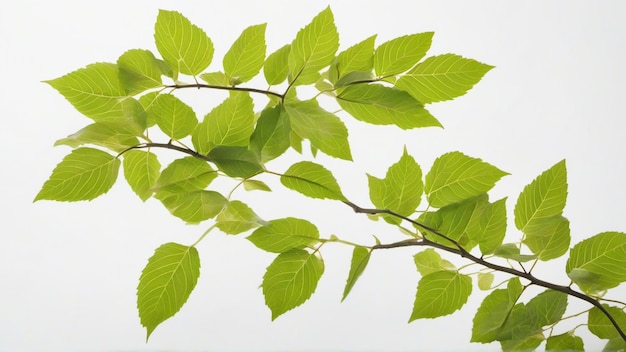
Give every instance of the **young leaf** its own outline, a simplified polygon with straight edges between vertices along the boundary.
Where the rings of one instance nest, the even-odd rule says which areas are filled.
[[[267,224],[255,230],[247,239],[253,243],[257,247],[265,251],[277,253],[282,253],[294,249],[303,249],[318,243],[319,236],[319,232],[316,226],[308,221],[301,219],[289,217],[287,218],[272,220]]]
[[[546,352],[570,351],[573,352],[585,352],[583,341],[579,336],[576,336],[571,333],[565,333],[565,334],[550,336],[546,341]]]
[[[282,184],[288,188],[296,191],[306,196],[313,198],[341,200],[345,200],[337,182],[332,173],[321,165],[307,161],[303,161],[292,165],[280,178]]]
[[[186,18],[178,12],[172,11],[160,10],[157,19],[155,26],[155,40],[158,51],[171,68],[177,73],[178,72],[189,75],[197,75],[207,68],[212,61],[214,50],[212,42],[202,29],[194,25]]]
[[[482,77],[494,67],[471,59],[464,58],[460,56],[452,54],[441,55],[430,57],[418,64],[400,78],[395,84],[397,88],[404,90],[408,92],[419,101],[424,104],[441,101],[450,100],[463,95],[482,79]]]
[[[236,84],[239,82],[245,82],[251,79],[259,73],[264,64],[266,51],[265,34],[266,24],[258,24],[260,25],[250,26],[244,30],[225,55],[223,61],[224,72],[232,78],[231,84]]]
[[[57,140],[54,145],[67,145],[73,148],[86,144],[91,144],[101,146],[116,152],[120,152],[134,146],[139,144],[138,139],[135,137],[140,134],[139,126],[126,119],[116,119],[114,120],[99,122],[91,124],[65,138]]]
[[[250,138],[250,149],[258,153],[262,161],[266,162],[275,158],[283,154],[290,147],[290,137],[291,129],[289,123],[289,118],[284,112],[281,105],[263,109],[257,121],[255,129]]]
[[[490,293],[482,302],[473,320],[473,324],[471,342],[489,343],[495,341],[497,331],[503,326],[510,314],[510,313],[522,292],[522,288],[519,279],[513,279],[508,282],[507,289],[497,289]]]
[[[292,130],[299,136],[310,140],[311,144],[327,155],[346,160],[352,160],[348,138],[348,132],[343,122],[335,115],[321,108],[315,100],[302,101],[290,102],[285,105],[285,111],[289,117]]]
[[[95,63],[81,69],[77,70],[58,78],[44,82],[49,84],[61,94],[81,113],[97,122],[99,121],[124,117],[124,113],[123,100],[127,95],[119,78],[118,66],[111,63]]]
[[[353,72],[368,72],[370,76],[374,61],[374,49],[376,34],[368,38],[338,54],[334,62],[331,66],[329,72],[329,79],[331,83],[336,83],[343,77]]]
[[[571,249],[569,258],[566,265],[566,271],[569,277],[585,292],[593,293],[612,288],[617,286],[626,280],[626,239],[626,233],[614,232],[604,232],[589,238],[577,244]],[[581,272],[588,274],[583,276]]]
[[[441,127],[440,123],[424,108],[422,104],[406,92],[393,88],[387,87],[377,84],[354,84],[346,87],[337,97],[337,101],[342,108],[358,120],[372,124],[383,125],[394,124],[403,129],[434,126]]]
[[[107,192],[113,185],[117,178],[120,164],[120,160],[105,152],[97,149],[89,148],[79,148],[74,150],[68,155],[56,166],[51,175],[33,201],[42,200],[72,201],[91,200]]]
[[[271,188],[265,183],[261,181],[257,180],[249,180],[247,179],[243,181],[243,185],[245,190],[248,191],[258,190],[270,192]]]
[[[368,175],[370,199],[377,208],[384,209],[388,209],[401,215],[408,216],[412,214],[420,204],[423,193],[422,171],[412,156],[408,154],[405,147],[403,153],[399,161],[388,168],[385,178],[381,179]],[[399,224],[401,220],[395,217],[385,217],[386,221],[393,224]]]
[[[245,147],[227,146],[218,146],[210,150],[208,156],[212,162],[216,164],[218,168],[230,177],[236,177],[247,178],[255,175],[265,170],[263,166],[255,153],[249,150]]]
[[[478,224],[479,227],[478,232],[480,235],[473,238],[478,242],[481,253],[485,255],[493,253],[496,248],[501,245],[505,236],[507,223],[506,212],[506,197],[493,203],[489,203],[485,205],[482,211],[482,215]]]
[[[465,304],[472,290],[472,283],[470,277],[453,271],[437,271],[424,276],[420,280],[418,286],[413,309],[409,322],[422,318],[434,318],[450,314],[459,309]]]
[[[161,94],[156,97],[149,114],[159,127],[170,139],[177,140],[187,136],[192,132],[198,123],[196,116],[192,108],[173,95],[169,94]]]
[[[478,286],[480,290],[491,290],[494,279],[494,274],[492,273],[478,273],[477,278],[478,276]]]
[[[164,169],[153,187],[154,191],[172,193],[187,192],[201,190],[207,187],[213,179],[217,178],[217,172],[206,162],[190,156],[175,160]]]
[[[345,288],[343,294],[342,299],[342,303],[346,298],[349,293],[350,293],[356,282],[365,269],[368,263],[371,256],[372,250],[364,247],[355,246],[352,256],[351,265]]]
[[[374,79],[371,71],[354,71],[346,74],[336,81],[334,85],[334,88],[339,88],[349,86],[351,85],[364,84]],[[318,81],[320,84],[316,84],[316,88],[321,91],[326,91],[326,93],[333,95],[333,86],[329,83],[325,81]]]
[[[149,89],[162,86],[161,74],[162,74],[159,62],[149,50],[133,49],[126,52],[119,57],[117,62],[119,69],[119,77],[128,95],[135,95]]]
[[[423,276],[425,276],[435,272],[444,271],[457,271],[456,267],[450,262],[448,260],[442,259],[440,255],[432,248],[429,248],[414,255],[414,262],[419,273]]]
[[[339,39],[332,12],[329,6],[327,8],[314,17],[312,22],[299,31],[291,45],[291,50],[288,57],[288,65],[292,84],[301,77],[305,78],[315,74],[323,68],[329,65],[335,57],[335,54],[339,46]],[[301,79],[301,83],[309,83]]]
[[[158,325],[178,312],[187,300],[196,285],[200,272],[200,260],[196,248],[173,243],[166,243],[156,249],[154,254],[149,260],[141,275],[137,289],[137,305],[141,323],[147,330],[147,340]]]
[[[162,193],[157,192],[156,196],[170,212],[173,215],[190,224],[196,224],[208,219],[212,218],[219,214],[226,205],[228,201],[219,193],[214,191],[198,190],[197,191],[185,192],[171,194],[166,192]]]
[[[161,166],[155,154],[138,150],[131,150],[124,153],[123,165],[125,177],[131,188],[140,198],[144,203],[153,193],[152,187],[156,184],[157,179],[159,178]]]
[[[193,133],[192,140],[197,151],[201,154],[206,154],[214,147],[219,145],[228,146],[247,146],[251,135],[254,130],[254,125],[255,121],[252,100],[248,93],[244,92],[233,92],[227,99],[206,115],[202,123],[198,124]]]
[[[202,73],[199,77],[206,82],[211,85],[220,86],[230,86],[232,82],[228,75],[222,72],[210,72],[206,73]]]
[[[594,307],[589,311],[588,318],[588,327],[590,332],[602,339],[606,339],[621,338],[618,332],[613,325],[608,319],[605,314],[600,311],[600,309]],[[607,305],[603,305],[610,315],[615,319],[622,330],[626,330],[626,312],[617,307],[612,307]],[[625,345],[626,343],[622,340]]]
[[[520,249],[518,245],[513,243],[508,243],[501,245],[495,249],[493,254],[496,256],[520,262],[524,262],[536,259],[537,257],[536,255],[520,254]]]
[[[236,201],[229,201],[227,205],[217,217],[216,220],[216,226],[223,232],[227,234],[238,234],[265,224],[267,223],[259,217],[256,213],[243,202],[235,200]]]
[[[423,58],[430,47],[432,42],[433,32],[426,32],[411,35],[407,35],[393,39],[382,44],[377,48],[374,57],[374,67],[377,77],[386,76],[399,74],[408,70],[416,64],[419,60]]]
[[[288,44],[282,47],[273,53],[268,56],[264,64],[263,69],[265,78],[269,85],[276,85],[282,83],[287,78],[289,71],[288,63],[288,59],[291,49],[291,45]]]
[[[317,254],[308,252],[302,249],[295,249],[279,254],[275,259],[268,267],[264,276],[262,286],[266,304],[270,309],[272,313],[272,321],[281,315],[305,302],[314,292],[318,282],[324,271],[324,264],[321,258]]]
[[[439,208],[486,192],[490,190],[500,178],[509,174],[479,159],[467,156],[460,152],[451,152],[441,156],[435,160],[431,169],[425,177],[425,189],[428,200],[431,206]]]
[[[534,230],[526,234],[522,242],[536,255],[538,259],[546,261],[552,259],[559,258],[568,251],[570,243],[570,232],[569,221],[565,218],[561,216],[556,216],[551,218],[539,220],[535,220],[533,223],[541,222],[541,226],[533,225]]]

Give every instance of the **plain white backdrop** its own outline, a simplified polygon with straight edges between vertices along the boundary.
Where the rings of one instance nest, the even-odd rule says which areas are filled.
[[[134,47],[155,50],[152,32],[158,9],[177,10],[206,31],[217,47],[211,70],[221,70],[221,58],[242,29],[250,25],[267,22],[268,53],[292,41],[297,31],[328,5],[333,9],[343,49],[377,33],[377,44],[402,35],[430,31],[436,32],[429,55],[451,52],[496,66],[471,92],[453,101],[431,105],[430,110],[446,128],[403,131],[393,127],[369,126],[346,117],[355,163],[319,157],[334,172],[347,197],[367,207],[368,203],[366,172],[383,178],[386,168],[400,157],[404,144],[426,173],[436,156],[454,149],[485,160],[510,173],[491,192],[492,201],[506,196],[510,220],[517,195],[533,178],[563,158],[567,159],[569,195],[564,215],[570,219],[573,243],[603,231],[626,231],[626,191],[624,184],[626,141],[626,24],[626,6],[623,2],[599,1],[333,1],[325,2],[263,1],[50,1],[32,0],[6,3],[0,13],[1,120],[0,191],[0,351],[229,351],[292,350],[305,351],[476,350],[499,350],[499,345],[469,344],[472,317],[485,294],[476,288],[465,308],[445,318],[408,322],[419,277],[411,260],[416,248],[376,253],[348,299],[339,304],[349,266],[351,248],[336,245],[323,248],[326,270],[311,300],[272,322],[258,285],[273,256],[259,251],[242,236],[212,234],[199,245],[202,267],[197,287],[180,313],[157,328],[147,345],[137,314],[135,290],[140,272],[157,246],[169,241],[192,244],[208,225],[190,226],[173,217],[154,199],[143,204],[129,189],[122,177],[108,194],[88,203],[31,202],[57,163],[69,152],[69,147],[51,147],[55,141],[90,123],[41,80],[52,79],[96,61],[114,62],[121,53]],[[369,221],[341,204],[310,199],[282,190],[276,179],[265,177],[276,193],[236,193],[266,219],[293,216],[316,222],[323,236],[335,235],[369,245],[373,234],[388,242],[402,238],[387,226]],[[182,92],[181,98],[190,100],[200,118],[225,95],[208,91]],[[567,285],[563,259],[539,264],[536,275]],[[604,344],[579,328],[589,350],[600,350]],[[568,314],[590,308],[571,299]],[[608,296],[623,301],[626,297],[624,284]],[[577,320],[556,329],[559,334],[583,321]],[[290,162],[269,164],[276,171],[284,171]],[[510,222],[508,233],[510,241],[520,237]],[[165,152],[162,164],[175,155]]]

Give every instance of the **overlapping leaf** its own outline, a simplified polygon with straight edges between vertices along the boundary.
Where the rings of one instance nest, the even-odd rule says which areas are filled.
[[[150,112],[150,116],[164,133],[171,139],[176,140],[188,136],[194,129],[198,123],[196,116],[192,108],[173,95],[169,94],[159,94],[153,102]]]
[[[432,42],[433,32],[427,32],[402,36],[388,41],[380,45],[376,50],[374,57],[374,68],[377,76],[381,77],[386,76],[399,74],[408,70],[416,64],[419,60],[423,58],[430,47]]]
[[[151,152],[146,152],[138,150],[132,150],[126,152],[123,159],[124,175],[132,190],[139,196],[142,201],[146,201],[153,193],[152,189],[156,182],[160,174],[160,168],[161,166],[155,154]]]
[[[266,162],[275,158],[281,155],[289,148],[290,144],[289,138],[291,131],[289,123],[289,118],[284,112],[281,105],[275,107],[267,108],[261,112],[256,124],[255,129],[250,138],[250,149],[258,153],[262,161]]]
[[[257,154],[244,147],[230,146],[219,146],[214,148],[209,152],[208,156],[217,167],[227,175],[231,177],[236,177],[247,178],[262,172],[264,168]]]
[[[214,217],[220,213],[227,203],[227,199],[218,192],[205,190],[197,190],[195,191],[183,192],[171,194],[166,192],[157,193],[155,197],[161,200],[164,206],[169,210],[171,214],[190,224],[196,224]]]
[[[282,83],[287,78],[289,71],[288,60],[291,49],[291,45],[288,44],[282,47],[271,54],[267,58],[264,64],[263,70],[265,78],[269,85],[276,85]]]
[[[564,333],[566,334],[554,335],[549,337],[546,341],[546,352],[568,351],[575,352],[584,352],[585,350],[583,340],[578,336],[573,335],[573,333]]]
[[[141,323],[147,329],[147,339],[158,325],[178,312],[187,300],[196,285],[200,272],[200,260],[196,248],[173,243],[166,243],[158,248],[148,262],[141,275],[137,289],[137,305]]]
[[[245,29],[233,44],[224,57],[223,62],[224,72],[231,77],[231,84],[236,84],[248,81],[259,73],[265,61],[265,54],[266,50],[265,39],[265,34],[266,24],[258,24],[260,25],[251,26]]]
[[[120,79],[128,95],[134,95],[142,92],[148,89],[154,88],[162,86],[162,63],[149,50],[133,49],[126,52],[119,57],[117,62],[119,69]]]
[[[338,54],[334,62],[331,66],[329,72],[329,79],[331,83],[335,83],[347,74],[354,72],[366,72],[371,75],[374,62],[374,48],[376,36],[375,34]]]
[[[267,224],[255,230],[247,239],[260,249],[270,252],[281,253],[294,249],[302,249],[306,247],[311,246],[318,242],[319,236],[319,232],[316,226],[307,220],[290,217],[287,218],[272,220]]]
[[[602,339],[617,340],[617,342],[621,342],[621,345],[614,342],[612,343],[618,346],[614,349],[605,349],[611,351],[617,351],[626,347],[626,343],[619,334],[615,327],[601,310],[595,307],[589,311],[588,318],[588,327],[590,332]],[[619,308],[606,305],[603,305],[604,307],[615,320],[622,330],[626,332],[626,312]]]
[[[60,145],[67,145],[74,148],[87,144],[91,144],[101,146],[116,152],[120,152],[134,146],[139,144],[137,137],[141,132],[139,126],[127,119],[116,119],[108,121],[104,121],[91,124],[72,134],[55,142],[55,146]]]
[[[162,193],[166,192],[173,193],[187,192],[201,190],[207,187],[213,179],[217,178],[217,172],[206,162],[193,157],[185,157],[176,160],[169,164],[162,172],[153,188],[157,191]]]
[[[223,232],[229,234],[238,234],[265,224],[266,222],[259,217],[252,209],[243,202],[235,200],[236,201],[230,201],[222,211],[216,218],[216,226]]]
[[[488,343],[496,340],[496,334],[506,321],[519,297],[522,292],[522,287],[518,278],[509,280],[506,289],[497,289],[490,293],[482,302],[473,320],[473,324],[471,342],[475,342]]]
[[[414,262],[418,271],[420,275],[425,276],[435,272],[444,271],[457,271],[456,267],[450,262],[448,260],[442,259],[440,255],[433,248],[429,248],[414,255]]]
[[[281,177],[281,183],[286,187],[296,191],[306,196],[315,198],[341,200],[345,200],[340,188],[336,180],[330,171],[321,165],[312,162],[302,161],[291,166]]]
[[[413,309],[409,322],[422,318],[434,318],[450,314],[459,309],[465,304],[472,290],[472,283],[470,277],[453,271],[437,271],[424,276],[420,280],[418,286]]]

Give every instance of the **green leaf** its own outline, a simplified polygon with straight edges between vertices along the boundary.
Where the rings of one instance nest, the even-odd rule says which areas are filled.
[[[140,96],[138,101],[145,111],[146,115],[146,127],[153,127],[156,123],[151,115],[151,111],[157,98],[161,94],[155,91]]]
[[[328,7],[314,17],[312,22],[299,31],[291,45],[291,50],[288,57],[288,64],[291,82],[298,81],[300,77],[305,77],[317,74],[323,68],[329,65],[335,57],[335,54],[339,46],[339,38],[331,9]],[[306,78],[300,82],[307,84]]]
[[[337,182],[332,173],[321,165],[307,161],[303,161],[292,165],[280,178],[282,184],[286,187],[312,198],[342,200],[346,200]]]
[[[426,176],[425,181],[425,189],[430,205],[438,208],[485,193],[491,189],[500,178],[509,174],[479,159],[467,156],[460,152],[451,152],[441,156],[435,160],[431,169]]]
[[[119,69],[119,77],[128,95],[135,95],[149,89],[163,86],[161,78],[162,73],[158,59],[149,50],[133,49],[126,52],[119,57],[117,62]]]
[[[366,83],[372,80],[373,76],[371,72],[361,71],[354,71],[350,72],[338,79],[334,86],[335,88],[339,88],[352,85],[361,85]],[[321,82],[329,85],[324,89],[320,89],[320,86],[315,86],[321,91],[326,90],[330,91],[334,87],[325,81]]]
[[[156,196],[170,212],[173,215],[190,224],[196,224],[214,217],[219,214],[228,202],[220,193],[214,191],[198,190],[197,191],[185,192],[171,194],[166,192],[162,193],[158,192]]]
[[[210,150],[208,156],[212,162],[216,164],[218,168],[230,177],[235,177],[248,178],[264,171],[264,167],[258,159],[258,156],[253,152],[244,147],[226,146],[218,146]]]
[[[192,108],[173,95],[169,94],[161,94],[156,97],[149,114],[159,127],[170,139],[177,140],[190,135],[198,123],[196,116]]]
[[[526,234],[542,231],[543,220],[549,219],[556,216],[560,216],[565,206],[567,194],[567,177],[565,160],[562,160],[544,172],[523,189],[518,199],[514,211],[516,227]]]
[[[450,262],[448,260],[442,259],[440,255],[432,248],[429,248],[414,255],[414,262],[419,272],[422,276],[425,276],[435,272],[444,271],[457,271],[456,267]]]
[[[494,274],[492,273],[478,273],[477,278],[478,276],[478,285],[479,289],[484,291],[489,290],[493,287],[492,286],[494,279]]]
[[[117,178],[120,164],[120,160],[105,152],[97,149],[89,148],[79,148],[74,150],[69,154],[56,166],[51,175],[33,201],[42,200],[72,201],[87,200],[91,200],[107,192],[113,185]]]
[[[200,272],[200,260],[196,248],[173,243],[166,243],[156,249],[154,254],[149,260],[141,275],[137,289],[137,305],[142,326],[147,329],[147,340],[158,325],[178,312],[187,300],[196,285]]]
[[[447,271],[437,271],[424,276],[420,280],[418,286],[412,314],[408,322],[421,318],[434,318],[450,314],[459,309],[465,304],[472,290],[472,282],[470,277],[457,272]]]
[[[482,217],[483,210],[488,203],[488,197],[485,193],[478,196],[461,201],[461,202],[448,205],[442,208],[437,211],[439,219],[436,229],[447,237],[455,241],[469,251],[476,245],[476,239],[480,234],[480,229],[479,224]],[[446,245],[456,247],[447,240],[439,236],[429,235],[426,236],[432,241]]]
[[[244,190],[249,191],[258,190],[271,192],[271,188],[265,183],[261,181],[257,180],[244,180],[243,182]]]
[[[566,265],[566,271],[569,277],[585,292],[594,293],[615,287],[626,280],[626,239],[626,233],[614,232],[603,232],[578,243],[571,249],[569,258]],[[588,273],[587,280],[581,280],[581,277],[574,275],[575,270],[583,270]]]
[[[189,75],[197,75],[207,68],[212,61],[214,50],[212,42],[202,29],[194,25],[186,18],[178,12],[173,11],[159,10],[155,27],[155,40],[158,51],[171,68],[177,73],[178,72]]]
[[[305,302],[314,292],[318,282],[324,271],[324,264],[321,258],[317,254],[313,254],[301,249],[295,249],[278,255],[274,261],[269,265],[263,278],[262,286],[266,304],[270,309],[272,313],[272,321],[281,315]]]
[[[494,251],[494,255],[503,258],[509,259],[520,262],[524,262],[536,259],[537,257],[536,255],[520,254],[520,249],[518,245],[513,243],[506,243],[508,244],[503,244],[498,247]]]
[[[291,130],[289,122],[289,118],[284,112],[281,105],[263,109],[257,121],[255,129],[250,138],[250,149],[258,153],[262,161],[266,162],[275,158],[283,154],[290,147],[290,136]]]
[[[427,32],[407,35],[393,39],[382,44],[377,48],[374,57],[374,67],[375,71],[378,76],[386,76],[399,74],[408,70],[416,64],[419,60],[423,58],[430,47],[432,42],[433,32]]]
[[[560,257],[568,251],[570,243],[570,232],[569,221],[565,218],[561,216],[556,216],[551,218],[541,220],[542,224],[540,229],[534,225],[532,226],[537,230],[528,233],[522,241],[539,259],[544,261]]]
[[[259,217],[254,211],[243,202],[235,200],[236,201],[229,201],[227,205],[217,217],[216,220],[216,226],[223,232],[227,234],[238,234],[263,225],[267,223]]]
[[[282,253],[294,249],[301,249],[312,246],[318,242],[319,236],[319,231],[315,225],[306,220],[291,217],[287,218],[272,220],[267,224],[255,230],[247,239],[253,243],[257,247],[265,251],[277,253]]]
[[[341,302],[343,302],[351,291],[354,285],[365,269],[368,263],[371,256],[372,250],[364,247],[359,246],[355,246],[352,256],[351,265],[345,288],[343,294]]]
[[[136,136],[141,134],[140,127],[126,119],[116,119],[114,120],[99,122],[91,124],[72,134],[65,138],[57,140],[54,145],[67,145],[73,148],[86,144],[91,144],[101,146],[116,152],[120,152],[134,146],[139,144],[138,140]]]
[[[566,334],[557,335],[548,337],[546,344],[546,352],[568,351],[575,352],[585,352],[583,341],[579,336],[576,336],[571,333],[564,333]]]
[[[276,85],[282,83],[287,78],[289,71],[288,63],[288,59],[291,49],[291,45],[288,44],[275,51],[275,52],[269,55],[265,61],[263,69],[265,78],[269,85]]]
[[[384,179],[379,179],[368,174],[370,200],[378,209],[388,209],[404,216],[408,216],[412,214],[420,204],[423,193],[424,186],[422,180],[422,171],[412,156],[409,155],[405,147],[402,155],[399,161],[389,167]],[[399,224],[402,220],[396,217],[386,216],[383,219],[392,224]]]
[[[251,79],[259,73],[264,64],[266,51],[265,36],[266,24],[258,24],[260,25],[250,26],[244,30],[225,55],[223,61],[224,72],[232,78],[232,84],[236,84],[236,82],[245,82]]]
[[[81,113],[97,122],[99,121],[124,117],[124,112],[123,101],[127,95],[119,78],[118,66],[111,63],[95,63],[81,69],[77,70],[58,78],[44,82],[49,84],[61,94]]]
[[[321,108],[315,100],[302,101],[290,102],[284,106],[290,121],[291,127],[296,134],[303,138],[309,139],[312,145],[328,155],[346,160],[352,160],[348,138],[348,132],[343,122],[335,115]]]
[[[222,72],[209,72],[207,73],[202,73],[199,77],[210,85],[221,86],[230,86],[232,82],[229,76]]]
[[[482,77],[494,67],[471,59],[464,58],[460,56],[452,54],[441,55],[430,57],[418,64],[400,78],[395,84],[397,88],[404,90],[408,92],[419,101],[424,104],[441,101],[450,100],[463,95],[482,79]]]
[[[519,340],[516,339],[501,341],[500,345],[503,351],[533,351],[537,349],[545,339],[543,333],[539,332],[537,334],[531,335]]]
[[[155,184],[160,175],[160,170],[161,166],[156,155],[150,152],[146,152],[137,150],[130,150],[124,154],[123,164],[125,177],[131,188],[140,198],[144,202],[151,196],[153,192],[152,188]]]
[[[356,84],[346,87],[337,97],[337,101],[342,108],[358,120],[369,123],[379,125],[385,125],[394,124],[403,129],[408,129],[422,127],[436,126],[441,127],[440,123],[424,108],[422,104],[406,92],[393,88],[387,87],[377,84]]]
[[[166,192],[171,193],[187,192],[201,190],[207,187],[217,176],[217,172],[206,162],[191,156],[178,159],[169,164],[162,172],[152,190],[162,193]]]
[[[478,231],[480,235],[475,238],[478,242],[480,250],[483,255],[492,254],[497,247],[501,245],[505,236],[507,223],[506,210],[506,197],[493,203],[489,203],[485,205],[482,211],[482,215],[478,224],[479,228]]]
[[[335,83],[335,86],[339,86],[337,84],[340,79],[351,73],[359,71],[362,73],[368,73],[371,77],[371,73],[374,63],[374,48],[376,36],[376,34],[352,46],[338,54],[334,62],[331,66],[329,72],[329,78],[331,83]]]
[[[602,339],[606,339],[621,338],[617,330],[602,311],[596,307],[594,307],[589,311],[588,318],[588,327],[590,332]],[[613,307],[606,305],[602,305],[617,322],[623,331],[626,331],[626,312],[617,307]]]
[[[497,332],[503,325],[506,321],[517,300],[523,291],[519,279],[510,279],[506,289],[498,289],[491,292],[482,302],[473,320],[473,324],[471,342],[489,343],[495,341]]]
[[[192,139],[194,145],[197,151],[201,154],[205,154],[209,153],[211,149],[218,145],[229,146],[247,146],[251,135],[253,133],[255,120],[254,115],[252,99],[247,92],[232,92],[230,96],[206,115],[202,123],[198,124],[193,134]]]

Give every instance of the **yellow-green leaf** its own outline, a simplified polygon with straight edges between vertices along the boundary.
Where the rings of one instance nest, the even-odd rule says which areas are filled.
[[[241,82],[246,82],[258,74],[264,63],[266,50],[265,39],[265,34],[266,24],[258,24],[260,25],[250,26],[244,30],[225,55],[223,61],[224,72],[232,79],[231,84],[237,84]]]

